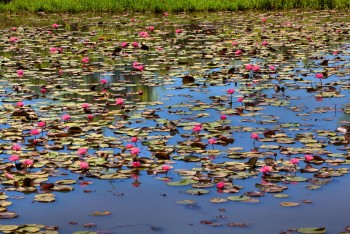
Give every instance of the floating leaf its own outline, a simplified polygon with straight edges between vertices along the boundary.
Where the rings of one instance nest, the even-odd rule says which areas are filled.
[[[91,213],[88,215],[95,216],[109,215],[112,213],[109,211],[104,211],[100,212],[98,211],[96,212]]]
[[[172,182],[168,182],[167,185],[172,186],[185,186],[189,184],[190,183],[186,180],[180,180],[182,181]]]
[[[246,201],[250,199],[250,197],[241,195],[242,196],[231,196],[227,197],[228,200],[235,201]]]
[[[281,206],[288,207],[293,207],[301,205],[299,204],[301,203],[293,202],[284,202],[280,203]]]
[[[191,205],[196,203],[196,201],[192,200],[181,200],[176,202],[178,204],[188,205]]]
[[[55,195],[51,193],[45,193],[43,194],[39,194],[35,195],[34,200],[40,202],[51,202],[55,201]]]
[[[326,229],[324,227],[318,228],[320,227],[311,227],[309,228],[298,228],[296,231],[300,233],[311,234],[319,234],[326,233]]]
[[[199,189],[190,189],[185,192],[192,195],[201,195],[206,194],[210,192],[209,190]]]
[[[74,184],[78,181],[70,179],[64,179],[66,180],[60,180],[55,182],[56,184],[67,185]]]
[[[287,198],[290,196],[287,194],[274,194],[273,196],[277,198]]]
[[[13,231],[19,228],[19,226],[17,225],[0,225],[0,231],[7,232]]]
[[[29,226],[27,227],[22,227],[17,230],[19,233],[23,233],[21,232],[28,233],[34,233],[40,231],[41,228],[37,227]]]
[[[71,191],[75,188],[73,186],[65,185],[57,185],[59,186],[55,186],[50,189],[52,190],[57,191],[68,192],[66,191]]]
[[[307,181],[307,178],[301,177],[288,177],[285,179],[290,181],[297,182],[303,182]]]
[[[213,203],[223,203],[228,201],[228,199],[224,198],[211,198],[209,201]]]
[[[14,218],[18,216],[18,214],[14,212],[0,212],[0,219],[9,219]]]

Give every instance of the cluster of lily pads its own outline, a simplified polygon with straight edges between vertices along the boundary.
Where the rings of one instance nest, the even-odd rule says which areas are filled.
[[[48,22],[40,27],[27,26],[9,27],[1,30],[0,47],[2,105],[1,110],[1,177],[3,189],[0,218],[12,218],[17,216],[17,212],[9,211],[8,191],[37,192],[35,200],[39,202],[55,202],[55,191],[72,191],[77,180],[71,179],[55,180],[56,176],[65,175],[64,169],[80,176],[111,180],[134,178],[133,186],[140,186],[139,176],[162,174],[159,178],[171,186],[187,186],[187,193],[194,195],[208,194],[214,187],[219,196],[208,199],[215,203],[228,201],[255,202],[266,193],[276,193],[276,197],[282,197],[290,182],[308,182],[308,189],[316,189],[330,182],[332,177],[348,174],[348,138],[332,129],[321,129],[311,123],[309,116],[340,112],[345,115],[350,114],[350,106],[342,101],[341,106],[319,107],[293,105],[308,94],[316,102],[325,99],[344,100],[349,89],[349,48],[345,46],[350,36],[350,27],[347,15],[339,13],[336,17],[326,12],[316,12],[321,19],[308,18],[306,12],[295,12],[291,15],[279,13],[246,16],[230,13],[218,13],[218,18],[210,20],[186,14],[174,15],[159,15],[157,19],[147,20],[143,15],[127,16],[113,16],[108,20],[98,17],[82,23],[78,17],[65,16],[58,22]],[[296,122],[279,122],[279,116],[274,114],[275,109],[288,110],[300,119]],[[256,191],[246,191],[237,181],[260,176],[262,182],[256,185]],[[25,228],[40,230],[44,227],[0,226],[4,233]],[[178,203],[191,205],[194,200],[188,199]],[[282,206],[293,206],[299,203],[285,202]],[[161,95],[164,90],[167,95],[159,99],[154,93]],[[335,114],[327,119],[331,121],[339,115]],[[306,178],[302,173],[311,173]],[[342,124],[349,125],[349,119]]]

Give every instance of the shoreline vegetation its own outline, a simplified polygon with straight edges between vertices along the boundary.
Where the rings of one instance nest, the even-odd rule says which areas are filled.
[[[145,12],[153,12],[157,13],[166,12],[180,12],[184,11],[188,12],[197,11],[227,11],[250,10],[273,10],[302,9],[313,9],[317,10],[330,9],[339,9],[346,10],[350,9],[350,0],[219,0],[146,0],[30,0],[0,0],[0,11],[5,12],[64,12],[71,13],[95,11],[118,12],[130,11]]]

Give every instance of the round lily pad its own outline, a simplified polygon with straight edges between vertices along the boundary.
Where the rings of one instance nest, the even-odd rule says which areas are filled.
[[[288,194],[284,194],[278,193],[280,194],[274,194],[273,196],[277,198],[287,198],[290,196]]]
[[[308,228],[298,228],[296,231],[300,233],[309,234],[319,234],[326,233],[326,229],[323,227],[310,227]]]
[[[9,219],[14,218],[18,216],[18,214],[14,212],[0,212],[0,219]]]
[[[281,206],[288,207],[293,207],[301,205],[299,204],[301,203],[293,202],[284,202],[280,203]]]
[[[185,192],[192,195],[201,195],[206,194],[210,192],[209,190],[199,189],[190,189]]]
[[[9,231],[13,231],[17,229],[18,229],[19,226],[17,225],[0,225],[0,231],[4,231],[8,232]]]
[[[209,201],[213,203],[223,203],[228,201],[228,199],[224,198],[211,198]]]
[[[186,180],[181,180],[183,181],[172,182],[168,182],[167,185],[172,186],[185,186],[189,184],[190,183]]]
[[[34,200],[40,202],[51,202],[55,201],[55,195],[51,193],[45,193],[43,194],[39,194],[35,195]]]
[[[240,196],[231,196],[227,197],[228,200],[235,201],[245,201],[250,199],[250,197],[242,195]]]

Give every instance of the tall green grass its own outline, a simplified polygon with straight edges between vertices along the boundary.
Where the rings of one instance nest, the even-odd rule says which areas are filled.
[[[299,8],[308,9],[350,9],[350,0],[11,0],[0,0],[0,10],[3,11],[19,12],[23,11],[30,12],[36,12],[40,11],[51,12],[73,12],[96,11],[108,11],[112,12],[131,11],[149,12],[182,11],[228,11],[255,9],[266,10],[289,9]]]

